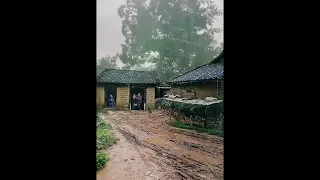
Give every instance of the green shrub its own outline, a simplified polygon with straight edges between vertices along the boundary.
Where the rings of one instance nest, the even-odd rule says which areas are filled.
[[[101,121],[97,121],[96,124],[97,129],[107,129],[111,130],[112,129],[110,124],[103,120]]]
[[[213,131],[217,134],[221,134],[220,132],[223,132],[224,110],[224,104],[222,100],[222,102],[208,105],[197,104],[193,104],[184,102],[180,102],[167,99],[163,98],[158,98],[160,99],[157,99],[155,104],[157,109],[161,108],[170,113],[173,118],[185,124],[200,125],[202,125],[199,127],[204,127],[208,129],[219,129],[215,131]],[[215,132],[219,131],[219,133]]]
[[[97,114],[96,117],[96,125],[97,129],[112,129],[111,125],[101,118],[99,114]]]
[[[96,145],[97,143],[96,149],[99,150],[105,149],[107,148],[116,142],[116,139],[114,135],[111,131],[112,128],[111,125],[101,118],[99,114],[97,114],[96,121],[97,130],[96,133]]]
[[[212,128],[206,128],[195,124],[191,125],[183,123],[177,120],[174,120],[169,123],[171,126],[179,128],[184,129],[194,130],[198,132],[203,132],[207,133],[211,135],[215,135],[221,137],[225,136],[224,135],[223,128],[217,128],[210,127]]]
[[[170,100],[164,98],[160,98],[156,100],[155,104],[156,110],[160,107],[165,109],[169,109],[183,113],[186,117],[194,116],[198,116],[202,118],[212,117],[211,118],[211,119],[215,119],[219,117],[221,115],[219,114],[224,114],[224,110],[223,105],[224,107],[224,102],[217,103],[209,105],[195,104],[188,103],[184,102],[181,102]]]
[[[110,132],[110,129],[100,129],[98,128],[96,132],[97,144],[97,150],[105,149],[116,143],[116,139],[114,135]]]
[[[116,143],[116,139],[114,135],[111,131],[112,129],[111,125],[101,118],[99,114],[97,114],[96,117],[96,125],[97,129],[96,134],[96,150],[101,150],[105,149],[115,143]],[[96,165],[97,171],[104,168],[106,164],[106,163],[109,159],[106,153],[98,152],[96,154]]]
[[[210,129],[206,132],[211,135],[215,135],[221,137],[225,136],[224,135],[224,131],[223,130],[215,129]]]
[[[107,155],[108,154],[102,153],[98,153],[100,152],[96,153],[96,167],[97,171],[104,168],[106,164],[106,163],[109,159]]]

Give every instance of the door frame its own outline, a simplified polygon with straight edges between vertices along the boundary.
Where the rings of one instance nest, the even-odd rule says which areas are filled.
[[[116,101],[117,95],[117,86],[112,84],[109,84],[104,86],[105,100],[105,107],[108,107],[108,88],[112,87],[111,88],[113,89],[114,93],[115,94],[112,94],[114,98],[115,103],[114,104],[114,108],[116,108],[117,100]]]
[[[146,105],[146,86],[138,85],[130,85],[129,90],[129,96],[130,96],[129,98],[130,110],[132,110],[132,98],[133,100],[132,95],[132,88],[143,88],[143,102],[144,106],[143,108],[145,111],[147,106]]]

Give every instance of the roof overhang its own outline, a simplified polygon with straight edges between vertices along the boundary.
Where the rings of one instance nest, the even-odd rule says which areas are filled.
[[[168,84],[175,85],[189,84],[202,83],[208,83],[212,82],[216,83],[218,81],[222,81],[222,83],[224,79],[222,78],[220,79],[216,78],[218,79],[203,80],[188,81],[180,82],[168,82]]]
[[[171,87],[158,87],[156,88],[163,89],[171,89]]]

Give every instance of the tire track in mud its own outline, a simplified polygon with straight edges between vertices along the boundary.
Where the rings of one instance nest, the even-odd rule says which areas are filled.
[[[183,146],[187,149],[191,150],[192,151],[197,151],[199,150],[207,153],[207,155],[214,158],[218,158],[223,159],[223,142],[221,138],[219,139],[218,137],[214,138],[209,136],[205,134],[196,133],[191,131],[180,129],[182,130],[173,127],[169,127],[162,124],[155,127],[150,128],[146,130],[147,127],[142,124],[138,125],[134,123],[132,126],[150,135],[150,131],[154,133],[158,130],[152,128],[157,128],[157,129],[161,128],[166,130],[167,131],[181,135],[183,135],[184,136],[178,139],[170,137],[164,137],[165,140],[173,142],[178,146]],[[196,139],[192,141],[201,141],[208,140],[203,143],[206,144],[210,144],[214,143],[216,145],[214,146],[200,145],[202,144],[187,141],[191,139]]]
[[[167,150],[161,147],[158,147],[155,145],[142,140],[139,140],[135,135],[131,133],[127,130],[119,127],[119,131],[129,140],[140,146],[143,146],[148,148],[151,149],[157,153],[157,155],[166,158],[164,162],[168,165],[172,166],[173,167],[177,170],[179,170],[175,172],[183,179],[208,179],[206,178],[211,179],[217,178],[215,179],[221,179],[222,177],[222,172],[218,170],[222,167],[218,166],[214,168],[214,167],[209,168],[203,163],[187,157],[182,158],[174,154],[169,150]],[[209,176],[213,173],[214,177]],[[208,176],[206,176],[202,174],[206,174]]]
[[[133,113],[122,111],[116,111],[108,115],[120,133],[124,135],[128,141],[140,147],[144,147],[155,152],[147,154],[141,151],[141,154],[146,161],[151,161],[164,168],[168,173],[167,179],[193,179],[197,180],[210,179],[223,179],[223,138],[203,134],[174,128],[167,126],[163,122],[165,118],[162,115],[150,117],[150,115],[141,113]],[[143,118],[152,118],[152,123],[148,120]]]
[[[120,132],[122,128],[118,123],[113,122],[111,118],[104,115],[102,115],[105,120],[110,123],[113,128],[114,133],[118,134],[117,136],[121,142],[116,144],[113,148],[117,149],[117,153],[114,149],[112,153],[111,152],[112,157],[111,161],[113,161],[111,165],[100,172],[98,179],[117,179],[121,180],[123,179],[127,179],[126,176],[133,180],[160,180],[164,179],[169,180],[175,180],[180,178],[172,172],[167,166],[162,166],[156,161],[156,157],[153,162],[148,157],[154,157],[154,151],[145,147],[141,146],[137,140],[135,143],[135,138],[131,139],[122,132]],[[129,166],[128,167],[128,162],[133,165]]]

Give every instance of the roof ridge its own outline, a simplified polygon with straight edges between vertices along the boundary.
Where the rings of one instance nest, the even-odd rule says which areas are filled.
[[[181,74],[169,79],[169,80],[166,81],[167,83],[170,79],[171,81],[172,80],[181,76],[187,74],[187,73],[197,69],[206,65],[208,65],[208,63],[207,63],[205,64],[204,64],[193,69],[187,71]]]
[[[197,67],[187,71],[181,74],[171,78],[165,82],[173,82],[171,81],[182,76],[188,73],[196,70],[202,67],[209,65],[215,65],[215,64],[220,62],[220,61],[224,56],[224,50],[222,50],[222,52],[215,58],[210,62]]]
[[[97,78],[99,78],[99,76],[101,76],[103,72],[104,72],[108,69],[104,69],[103,71],[98,74]]]
[[[224,50],[222,50],[222,52],[215,58],[210,62],[208,63],[206,63],[193,69],[187,71],[181,74],[171,78],[170,79],[165,82],[167,82],[174,79],[186,74],[187,73],[195,70],[206,65],[212,64],[216,62],[222,58],[224,57]]]
[[[108,82],[106,81],[112,82],[116,82],[116,81],[124,83],[140,83],[138,82],[145,83],[151,83],[151,84],[159,82],[159,77],[156,71],[145,71],[131,70],[111,69],[105,68],[97,77],[97,81],[100,82]]]
[[[222,50],[222,52],[215,58],[210,62],[207,64],[212,64],[216,62],[219,62],[223,57],[224,59],[224,50]]]
[[[108,68],[103,69],[106,70],[112,70],[125,71],[132,71],[145,72],[155,72],[155,70],[150,70],[152,71],[146,70],[138,70],[124,69],[116,69]]]

